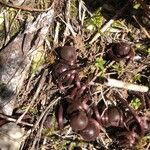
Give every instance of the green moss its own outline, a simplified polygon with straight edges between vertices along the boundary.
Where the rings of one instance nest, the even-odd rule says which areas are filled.
[[[148,49],[147,52],[148,50],[148,55],[150,55],[150,48],[148,48]]]
[[[101,70],[102,71],[104,71],[104,66],[106,62],[106,61],[101,58],[97,58],[96,61],[95,66]]]
[[[141,106],[141,102],[140,99],[136,98],[133,98],[130,104],[129,104],[132,108],[136,110]]]
[[[50,128],[43,129],[43,131],[42,132],[44,137],[47,136],[45,137],[53,135],[56,129],[57,123],[56,122],[56,118],[55,113],[54,111],[51,118],[50,127]]]
[[[111,26],[112,28],[123,29],[127,28],[126,25],[125,25],[123,20],[117,20],[113,22]]]
[[[136,146],[136,150],[143,150],[147,147],[150,142],[150,135],[146,135],[148,136],[144,136],[143,139],[142,137]]]
[[[122,75],[125,71],[124,66],[123,66],[119,63],[117,63],[112,66],[114,71],[116,71],[119,76]]]
[[[85,27],[86,25],[87,29],[91,29],[89,28],[91,25],[92,29],[92,30],[96,30],[100,31],[101,28],[104,22],[104,17],[102,15],[100,10],[96,12],[95,12],[93,16],[92,17],[87,19],[86,21],[85,19]]]
[[[104,77],[104,66],[106,62],[106,61],[101,58],[97,58],[96,61],[95,66],[99,69],[101,74],[100,77]]]
[[[142,45],[144,44],[137,44],[135,45],[137,49],[140,53],[141,53],[145,55],[150,55],[150,45],[148,44]]]
[[[66,140],[61,140],[57,145],[57,149],[60,150],[68,150],[67,145],[71,142]]]
[[[140,4],[137,3],[133,5],[134,10],[135,9],[139,9],[140,5]]]
[[[141,82],[141,74],[138,73],[134,75],[133,80],[136,82],[137,81]]]
[[[45,61],[44,56],[45,54],[43,50],[43,47],[39,47],[39,49],[37,49],[37,53],[34,55],[31,66],[31,74],[35,74],[37,70],[38,70],[41,65],[43,65],[43,64]]]
[[[77,5],[76,7],[77,3],[77,0],[71,0],[70,7],[70,13],[71,17],[75,17],[76,18],[78,14],[78,10],[76,9]]]

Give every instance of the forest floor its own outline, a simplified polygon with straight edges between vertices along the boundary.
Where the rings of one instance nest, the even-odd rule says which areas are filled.
[[[11,117],[17,119],[12,121],[20,122],[21,127],[24,128],[27,133],[23,140],[21,149],[25,150],[29,149],[46,150],[80,150],[127,149],[148,150],[150,147],[150,120],[145,124],[140,120],[140,116],[148,118],[150,115],[150,94],[148,90],[145,91],[141,88],[150,89],[150,4],[149,0],[77,0],[53,0],[59,3],[58,7],[54,7],[55,16],[42,45],[38,49],[31,62],[30,68],[16,99],[17,102]],[[88,86],[87,92],[90,96],[92,102],[88,106],[93,112],[93,106],[96,106],[102,112],[101,102],[107,109],[111,104],[123,112],[123,121],[128,127],[128,122],[124,121],[128,116],[128,112],[134,119],[130,122],[134,122],[124,134],[127,134],[120,142],[115,132],[122,132],[121,127],[104,127],[96,139],[88,142],[77,132],[70,127],[70,120],[66,111],[63,115],[64,119],[64,126],[60,131],[59,127],[58,118],[59,107],[63,106],[65,111],[65,99],[74,86],[74,82],[70,85],[65,84],[66,93],[61,93],[56,81],[55,82],[53,75],[54,62],[59,61],[59,55],[56,49],[65,45],[74,46],[77,52],[77,57],[78,75],[82,85],[92,79],[92,84]],[[24,3],[19,5],[17,0],[7,2],[0,0],[0,47],[2,48],[16,35],[22,32],[25,25],[27,24],[28,20],[35,19],[50,7],[53,1],[49,0],[39,0],[31,1],[25,0]],[[115,43],[126,43],[124,47],[120,46],[120,51],[126,54],[114,53],[111,46]],[[131,87],[124,85],[120,88],[116,85],[122,83],[129,84],[131,83],[140,87]],[[105,82],[110,78],[115,79],[116,83],[108,86]],[[134,129],[139,139],[136,141],[134,136],[128,136]],[[137,123],[144,131],[142,137],[137,129]],[[107,123],[111,123],[111,117],[108,113]],[[127,140],[132,141],[133,139],[133,144],[128,144]],[[95,118],[94,113],[89,117]],[[127,53],[123,49],[130,49]],[[22,119],[27,124],[22,123],[21,120]],[[125,105],[123,102],[125,99]]]

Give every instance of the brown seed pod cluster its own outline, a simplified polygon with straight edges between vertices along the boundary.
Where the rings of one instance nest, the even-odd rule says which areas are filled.
[[[133,147],[139,139],[147,133],[150,129],[150,127],[148,119],[142,116],[135,110],[130,107],[128,101],[121,98],[118,98],[116,105],[109,105],[107,108],[104,104],[95,106],[91,97],[89,93],[93,93],[91,92],[89,86],[89,81],[82,81],[82,79],[79,79],[78,73],[77,60],[77,56],[75,48],[71,46],[65,46],[60,48],[59,55],[59,59],[57,63],[56,61],[55,67],[53,71],[53,75],[56,80],[59,87],[60,91],[64,90],[65,91],[64,86],[69,85],[72,83],[77,83],[65,93],[67,98],[65,98],[65,105],[62,105],[62,101],[58,111],[58,124],[61,130],[63,128],[63,124],[64,120],[62,119],[66,118],[71,127],[74,132],[78,134],[86,141],[94,141],[99,136],[102,131],[103,133],[103,128],[107,129],[111,128],[111,130],[108,130],[108,134],[112,135],[112,129],[117,130],[116,134],[113,134],[112,138],[117,139],[120,145],[128,147]],[[119,60],[123,58],[130,59],[133,57],[133,50],[129,46],[124,43],[115,44],[110,50],[109,55],[114,59]],[[149,100],[147,95],[146,97],[146,104]],[[123,51],[119,51],[120,48]]]
[[[58,48],[59,52],[58,51],[59,57],[59,59],[54,66],[53,72],[53,76],[56,81],[58,85],[60,90],[63,92],[64,92],[64,86],[70,85],[73,81],[76,81],[76,84],[79,86],[78,72],[76,63],[77,59],[76,49],[74,47],[70,46],[63,46],[65,47],[60,47]]]
[[[68,106],[67,113],[70,119],[70,125],[74,131],[80,134],[84,140],[88,141],[92,141],[96,139],[98,136],[100,132],[101,128],[101,126],[96,119],[92,117],[93,111],[91,107],[90,109],[90,104],[91,100],[90,100],[88,95],[84,96],[85,97],[80,97],[77,103],[75,97],[72,100],[71,105]],[[77,94],[79,93],[75,93]],[[75,95],[77,96],[79,95]]]
[[[133,59],[134,55],[134,51],[130,44],[123,42],[119,42],[117,43],[113,43],[109,45],[109,49],[107,55],[110,60],[118,61],[122,60],[126,60],[128,62]]]

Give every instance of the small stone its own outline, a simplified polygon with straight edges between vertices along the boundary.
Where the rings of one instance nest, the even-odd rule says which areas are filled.
[[[12,123],[3,124],[5,125],[1,126],[0,131],[0,150],[19,150],[19,149],[21,145],[22,140],[23,142],[24,129],[19,127],[19,126],[14,123],[10,122]]]

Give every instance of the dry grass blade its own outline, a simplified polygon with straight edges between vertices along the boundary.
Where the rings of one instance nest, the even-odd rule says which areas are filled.
[[[44,111],[42,113],[37,121],[33,127],[31,132],[35,132],[33,131],[36,130],[38,127],[42,119],[42,122],[40,126],[40,130],[39,128],[38,131],[36,135],[37,138],[34,139],[31,149],[34,150],[35,148],[35,146],[38,140],[40,140],[40,136],[43,129],[43,124],[45,120],[47,115],[48,115],[49,110],[55,105],[57,104],[60,99],[61,98],[57,98],[56,100],[51,101]]]
[[[133,17],[140,27],[141,29],[148,38],[150,39],[150,35],[148,31],[141,25],[135,16],[133,16]]]
[[[41,77],[38,85],[38,88],[37,88],[35,93],[32,99],[30,104],[29,105],[26,109],[24,113],[20,116],[16,122],[17,124],[20,123],[20,122],[23,118],[24,116],[34,104],[36,100],[37,99],[39,94],[40,94],[41,90],[42,89],[45,82],[45,77],[47,73],[45,70]]]

